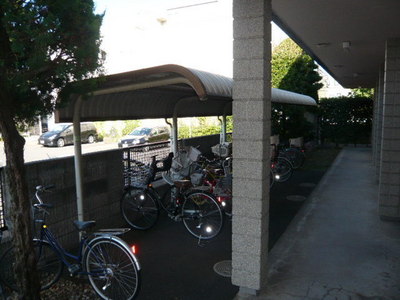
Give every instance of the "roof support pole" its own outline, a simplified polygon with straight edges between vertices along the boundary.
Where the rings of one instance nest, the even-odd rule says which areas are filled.
[[[172,138],[173,136],[172,142],[174,157],[178,152],[178,118],[176,113],[174,112],[173,120],[172,133]]]
[[[80,96],[75,103],[74,108],[73,122],[74,144],[74,156],[75,174],[76,190],[77,206],[78,218],[79,222],[84,220],[83,209],[83,190],[82,177],[83,179],[82,172],[82,156],[81,139],[80,114],[82,99]]]

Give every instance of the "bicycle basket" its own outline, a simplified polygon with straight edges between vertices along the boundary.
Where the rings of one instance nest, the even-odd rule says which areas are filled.
[[[134,166],[130,171],[131,181],[131,185],[134,186],[139,187],[144,186],[150,183],[152,176],[150,167],[148,166],[142,165],[144,166]]]
[[[201,185],[202,185],[204,178],[204,173],[196,172],[190,175],[190,178],[192,185],[196,186]]]

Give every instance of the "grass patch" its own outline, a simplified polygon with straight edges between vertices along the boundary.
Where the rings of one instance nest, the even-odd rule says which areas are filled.
[[[316,148],[308,152],[306,152],[306,159],[304,164],[302,168],[304,170],[325,170],[329,168],[341,150],[341,148]]]

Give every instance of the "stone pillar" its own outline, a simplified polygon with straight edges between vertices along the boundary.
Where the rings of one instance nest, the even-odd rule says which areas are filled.
[[[271,51],[271,0],[233,0],[233,18],[234,38],[233,55],[234,59],[233,70],[234,83],[233,90],[233,116],[234,122],[233,145],[233,211],[232,234],[232,283],[240,287],[239,295],[257,294],[266,283],[266,264],[268,252],[268,224],[269,202],[270,127],[271,95],[271,73],[270,69]]]
[[[376,103],[374,109],[375,109],[374,124],[375,131],[374,138],[374,144],[375,148],[374,157],[374,161],[376,172],[376,178],[379,183],[380,172],[381,160],[381,154],[382,132],[383,109],[384,95],[384,65],[380,71],[377,85],[377,89],[375,92],[376,97],[375,99]]]
[[[379,190],[379,214],[382,219],[400,221],[400,129],[400,39],[394,39],[386,41],[385,70],[385,74],[383,110],[381,157],[380,181]]]

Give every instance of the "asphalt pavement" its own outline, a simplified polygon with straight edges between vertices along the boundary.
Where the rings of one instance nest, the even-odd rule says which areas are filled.
[[[141,231],[133,230],[125,235],[124,239],[130,243],[137,245],[138,255],[142,268],[142,280],[140,293],[137,299],[142,300],[230,300],[234,298],[238,291],[238,287],[232,285],[230,277],[221,276],[214,271],[215,264],[231,260],[231,221],[227,218],[220,234],[210,241],[200,243],[188,233],[183,224],[172,221],[163,214],[155,227],[147,231]],[[275,244],[305,200],[324,174],[324,170],[315,170],[309,171],[299,170],[294,172],[292,178],[284,183],[277,183],[272,187],[270,195],[270,234],[269,249]]]
[[[209,241],[200,242],[189,233],[181,222],[170,220],[164,213],[152,229],[145,231],[132,230],[122,237],[130,244],[135,244],[137,248],[137,253],[142,268],[141,272],[142,278],[140,292],[136,300],[232,300],[238,292],[238,287],[232,285],[229,275],[222,276],[213,270],[217,263],[229,263],[231,259],[231,219],[226,218],[223,229],[217,237]],[[294,172],[292,178],[284,183],[275,183],[270,192],[270,204],[269,249],[273,247],[279,239],[303,204],[323,176],[325,169],[301,169]],[[85,279],[78,279],[74,282],[75,290],[90,288]],[[92,299],[90,296],[84,299]],[[63,299],[60,294],[59,300]]]

